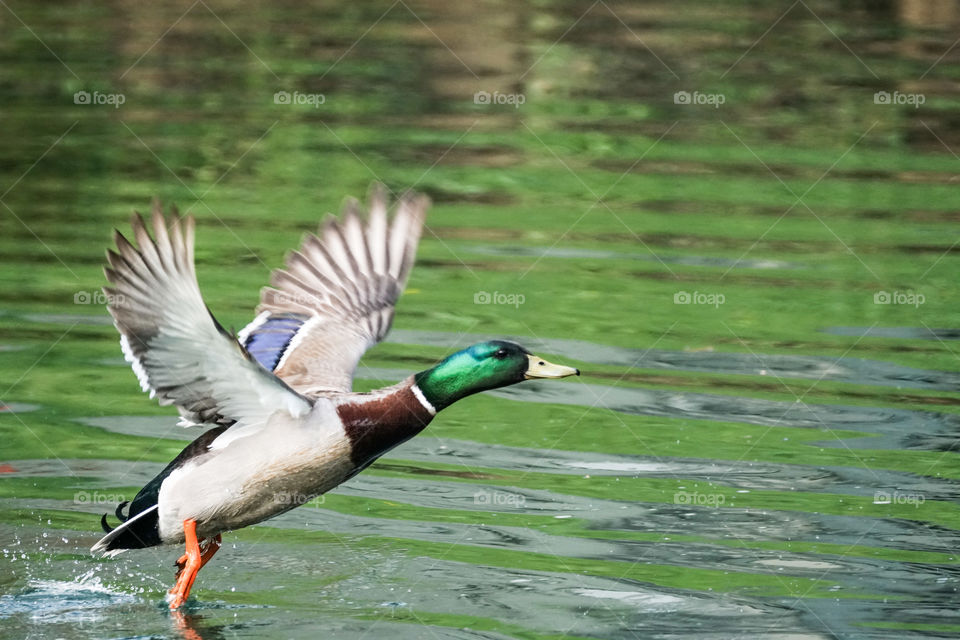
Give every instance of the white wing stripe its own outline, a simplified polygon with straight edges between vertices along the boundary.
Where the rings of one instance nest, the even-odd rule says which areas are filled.
[[[125,361],[129,362],[140,383],[142,391],[149,392],[151,398],[155,397],[155,390],[152,386],[146,371],[143,366],[139,358],[135,355],[130,347],[128,339],[125,334],[121,334],[120,342]]]
[[[237,335],[237,340],[242,344],[246,344],[250,333],[264,324],[270,318],[270,313],[265,311],[257,315],[256,318],[243,328]]]
[[[313,316],[308,321],[303,324],[288,344],[274,370],[280,370],[284,365],[289,356],[306,338],[312,329],[321,323],[324,320],[318,316]]]

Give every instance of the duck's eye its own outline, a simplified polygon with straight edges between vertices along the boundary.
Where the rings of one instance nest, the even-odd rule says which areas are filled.
[[[508,353],[506,349],[501,348],[493,354],[496,359],[503,359],[507,357]]]

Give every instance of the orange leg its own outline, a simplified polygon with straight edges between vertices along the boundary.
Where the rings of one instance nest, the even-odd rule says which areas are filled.
[[[221,535],[217,534],[215,537],[207,539],[198,539],[199,546],[201,551],[200,555],[201,561],[198,570],[203,568],[205,565],[219,549],[222,543]],[[189,556],[185,554],[174,563],[178,567],[175,578],[179,578],[184,569]]]
[[[219,535],[210,541],[204,540],[205,548],[201,554],[200,545],[196,535],[196,521],[192,519],[186,519],[183,524],[184,528],[186,552],[177,562],[178,568],[176,584],[169,592],[170,609],[176,609],[183,605],[187,599],[198,572],[216,552],[221,544]]]

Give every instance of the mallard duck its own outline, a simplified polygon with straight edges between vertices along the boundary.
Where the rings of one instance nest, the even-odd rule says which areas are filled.
[[[187,600],[198,572],[220,548],[222,533],[262,522],[324,493],[353,477],[389,450],[422,431],[441,409],[471,394],[536,378],[559,378],[580,374],[576,368],[552,364],[510,341],[493,340],[473,345],[394,385],[367,393],[352,392],[352,378],[362,354],[385,337],[393,318],[395,304],[409,276],[430,201],[411,191],[399,198],[393,214],[388,214],[385,188],[373,186],[366,215],[358,201],[349,198],[339,219],[328,215],[318,235],[309,235],[261,292],[258,316],[234,337],[221,326],[204,304],[194,271],[194,217],[181,218],[174,207],[168,219],[155,200],[150,225],[136,212],[131,223],[136,246],[115,230],[116,251],[108,250],[105,274],[112,287],[104,287],[109,311],[120,334],[122,350],[144,389],[162,405],[176,405],[183,425],[208,427],[133,498],[115,508],[120,524],[111,529],[105,513],[100,522],[106,534],[91,551],[111,554],[163,544],[185,544],[185,553],[177,562],[176,583],[166,597],[172,610]]]

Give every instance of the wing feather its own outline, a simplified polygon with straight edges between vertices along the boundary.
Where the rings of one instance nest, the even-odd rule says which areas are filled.
[[[292,316],[303,317],[300,329],[283,346],[275,371],[290,387],[308,396],[334,391],[347,392],[351,390],[354,371],[363,353],[385,336],[390,327],[396,302],[405,285],[413,265],[429,202],[426,197],[412,192],[401,196],[391,220],[388,214],[385,187],[373,185],[367,214],[356,199],[347,199],[340,219],[329,216],[323,221],[319,235],[307,235],[299,250],[289,255],[284,269],[274,272],[270,286],[262,290],[257,320],[241,333],[249,344],[257,339],[258,332],[275,331],[280,322],[287,326]]]
[[[297,393],[255,361],[240,344],[221,327],[203,303],[196,278],[193,261],[194,219],[190,217],[179,219],[174,208],[169,228],[159,204],[155,202],[151,219],[152,238],[147,224],[138,213],[131,220],[136,247],[117,231],[115,235],[117,251],[108,251],[105,274],[112,286],[103,289],[108,298],[108,308],[121,335],[121,345],[143,387],[163,405],[175,404],[185,420],[194,423],[232,421],[247,424],[264,424],[273,412],[285,411],[297,417],[310,410],[312,402]]]

